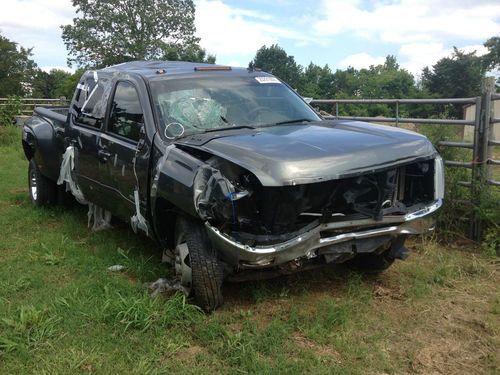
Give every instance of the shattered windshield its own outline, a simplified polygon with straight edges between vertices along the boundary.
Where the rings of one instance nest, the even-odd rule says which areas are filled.
[[[267,76],[257,77],[211,76],[213,77],[193,78],[165,79],[151,82],[155,108],[160,120],[160,125],[164,132],[166,137],[171,139],[186,135],[208,131],[237,127],[258,127],[276,124],[287,124],[295,122],[316,121],[320,119],[316,114],[295,92],[275,78]]]

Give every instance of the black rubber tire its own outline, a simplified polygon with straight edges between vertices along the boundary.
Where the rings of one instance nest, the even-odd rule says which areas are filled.
[[[57,200],[57,184],[41,174],[33,158],[29,161],[28,174],[28,184],[29,192],[31,200],[34,205],[39,207],[43,206],[47,206],[55,204]],[[33,183],[36,183],[36,193],[34,192],[33,187]]]
[[[183,233],[187,244],[192,275],[192,291],[196,304],[206,311],[211,312],[223,304],[223,298],[221,290],[223,279],[223,269],[217,257],[217,252],[212,246],[207,236],[204,226],[199,222],[181,217],[178,220],[177,230]]]
[[[57,185],[56,190],[57,188],[57,204],[61,206],[66,208],[70,208],[76,205],[77,202],[71,192],[67,191],[66,190],[66,183],[61,184],[63,185]]]
[[[354,258],[352,260],[348,261],[348,265],[355,269],[364,273],[373,274],[381,273],[389,268],[393,264],[395,259],[389,255],[390,251],[391,250],[387,250],[382,253],[378,254],[374,253],[363,254],[359,254]]]
[[[359,271],[371,274],[378,274],[388,269],[394,262],[396,258],[404,260],[408,255],[408,251],[404,246],[407,236],[408,235],[398,235],[389,242],[377,250],[382,250],[384,251],[372,253],[359,254],[353,259],[348,261],[347,264]]]

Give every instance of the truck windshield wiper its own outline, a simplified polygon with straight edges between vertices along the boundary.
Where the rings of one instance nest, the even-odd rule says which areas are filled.
[[[299,119],[296,119],[283,121],[270,124],[262,125],[265,127],[269,126],[273,126],[280,125],[297,123],[306,122],[313,122],[314,120],[307,118],[303,118]]]
[[[255,129],[255,127],[248,125],[236,125],[234,126],[221,127],[215,128],[207,129],[203,131],[204,133],[211,132],[223,131],[235,129],[243,129],[247,128],[250,129]]]

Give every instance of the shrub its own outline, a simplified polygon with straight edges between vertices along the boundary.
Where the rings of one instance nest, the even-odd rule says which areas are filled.
[[[7,102],[0,104],[0,126],[10,125],[14,124],[16,120],[16,116],[21,115],[22,105],[20,97],[16,96],[9,96]]]

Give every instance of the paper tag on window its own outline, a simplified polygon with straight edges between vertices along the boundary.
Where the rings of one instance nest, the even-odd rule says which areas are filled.
[[[255,78],[258,82],[262,84],[269,83],[282,83],[275,77],[262,76],[258,77],[255,77]]]

